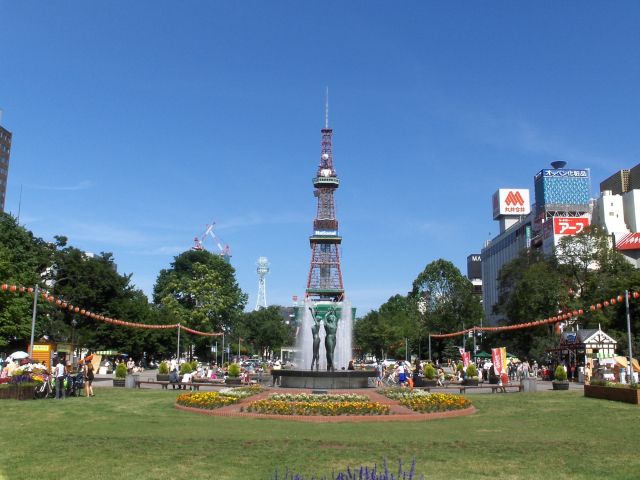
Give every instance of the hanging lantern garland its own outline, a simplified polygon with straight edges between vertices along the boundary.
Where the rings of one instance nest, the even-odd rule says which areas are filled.
[[[584,315],[585,311],[581,309],[570,311],[560,315],[551,317],[541,320],[506,326],[486,327],[474,327],[456,332],[443,334],[430,334],[431,338],[450,338],[478,331],[491,332],[507,331],[516,330],[557,323],[570,319],[576,318]],[[615,297],[589,306],[589,311],[593,312],[624,302],[624,295],[618,295]],[[627,295],[629,299],[636,299],[640,298],[640,292],[631,292]]]
[[[180,328],[187,332],[195,335],[212,337],[224,335],[221,333],[203,332],[182,326],[178,324],[171,324],[167,325],[157,324],[143,324],[119,320],[97,314],[73,305],[51,295],[47,292],[41,292],[41,298],[61,309],[87,317],[96,320],[114,325],[145,329],[171,329]],[[34,294],[34,289],[15,285],[10,285],[5,283],[0,285],[0,290],[4,292],[8,291],[13,293],[18,292],[22,294],[26,292],[30,294]]]
[[[96,314],[68,303],[43,291],[42,299],[54,304],[59,308],[85,316],[92,319],[115,325],[146,329],[169,329],[178,328],[195,335],[213,337],[222,335],[222,333],[204,332],[185,327],[178,324],[163,325],[134,323],[111,318]],[[483,331],[488,332],[508,331],[529,328],[543,325],[554,324],[566,320],[584,315],[584,309],[579,309],[541,320],[506,326],[488,327],[474,327],[456,332],[444,334],[432,334],[430,338],[449,338],[467,334],[471,332]],[[624,295],[619,295],[610,299],[589,306],[589,311],[593,312],[620,303],[624,300]],[[34,288],[5,284],[0,285],[0,290],[4,291],[34,294]],[[629,292],[628,299],[640,299],[640,292]]]

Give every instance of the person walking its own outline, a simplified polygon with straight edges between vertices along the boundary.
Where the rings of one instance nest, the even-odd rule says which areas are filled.
[[[66,392],[64,386],[64,381],[66,373],[65,364],[63,360],[59,359],[55,368],[56,388],[56,399],[61,399],[66,398]]]
[[[85,396],[88,398],[94,396],[92,385],[94,378],[94,369],[93,364],[89,362],[84,367],[84,382]]]
[[[376,382],[376,387],[382,387],[383,383],[384,373],[384,366],[380,360],[378,360],[376,367],[376,375],[377,373]]]

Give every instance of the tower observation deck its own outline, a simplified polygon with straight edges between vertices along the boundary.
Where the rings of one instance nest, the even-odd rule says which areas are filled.
[[[339,247],[342,240],[338,233],[338,222],[335,215],[334,193],[340,183],[333,165],[332,142],[332,129],[328,127],[328,114],[322,133],[320,163],[316,175],[313,179],[314,195],[317,199],[317,213],[313,225],[313,234],[309,237],[312,253],[305,297],[316,300],[323,300],[340,301],[345,297],[341,272]]]

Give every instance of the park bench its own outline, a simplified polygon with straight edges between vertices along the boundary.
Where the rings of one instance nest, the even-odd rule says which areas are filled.
[[[492,384],[487,385],[470,386],[464,385],[448,385],[447,388],[458,389],[460,394],[464,394],[467,390],[471,390],[482,389],[490,388],[492,393],[498,393],[508,389],[516,390],[520,393],[523,389],[523,385],[519,384],[510,384],[504,385]]]
[[[160,381],[148,379],[146,380],[136,380],[135,384],[136,388],[140,388],[141,383],[142,384],[158,384],[162,386],[162,389],[168,389],[168,385],[171,383],[168,381]]]
[[[491,387],[492,393],[498,393],[504,389],[505,391],[509,389],[517,390],[518,392],[522,392],[524,386],[521,384],[509,384],[501,386],[493,384],[489,386]]]

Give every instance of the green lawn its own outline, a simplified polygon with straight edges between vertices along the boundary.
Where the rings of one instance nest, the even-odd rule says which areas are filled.
[[[98,478],[133,479],[271,479],[275,469],[283,470],[285,466],[309,477],[313,474],[330,475],[333,469],[378,463],[387,458],[391,464],[417,458],[417,471],[429,479],[450,479],[591,478],[627,479],[640,477],[640,407],[585,398],[578,392],[552,392],[531,394],[481,395],[470,396],[479,413],[468,417],[411,423],[406,422],[313,424],[262,419],[221,418],[191,414],[173,409],[175,391],[96,388],[97,397],[17,402],[10,400],[0,400],[0,479]]]

